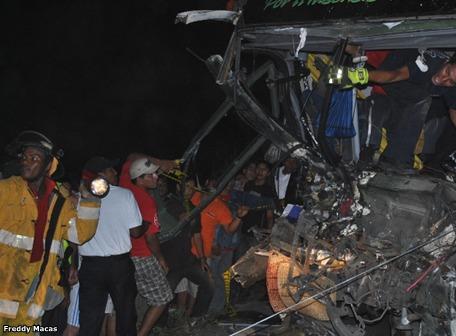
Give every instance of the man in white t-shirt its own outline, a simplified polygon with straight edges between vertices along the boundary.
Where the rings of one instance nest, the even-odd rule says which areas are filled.
[[[83,180],[89,181],[96,177],[103,177],[110,183],[110,192],[101,202],[99,225],[93,238],[78,248],[83,259],[79,273],[80,291],[80,335],[89,336],[98,336],[102,325],[108,294],[111,296],[116,314],[116,333],[123,336],[136,335],[136,322],[135,299],[137,292],[134,275],[135,268],[130,258],[129,253],[132,247],[130,237],[140,237],[147,229],[148,225],[143,222],[138,206],[131,191],[116,186],[118,181],[117,174],[114,167],[117,163],[102,157],[94,157],[85,164],[83,174]]]
[[[287,158],[284,162],[282,166],[277,169],[274,175],[274,182],[276,194],[277,198],[279,202],[279,208],[283,210],[288,203],[294,203],[296,200],[296,182],[294,178],[293,178],[298,169],[298,163],[297,159],[293,158]]]

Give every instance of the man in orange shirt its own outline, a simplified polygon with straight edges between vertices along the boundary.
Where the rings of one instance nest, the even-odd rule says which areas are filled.
[[[210,313],[218,313],[223,309],[224,303],[224,285],[223,274],[232,263],[222,263],[220,259],[220,252],[216,246],[215,235],[217,228],[220,224],[227,233],[233,233],[238,229],[243,217],[248,213],[248,208],[242,205],[237,209],[236,216],[233,217],[227,203],[226,199],[231,189],[232,183],[230,183],[225,190],[208,205],[201,213],[201,236],[203,248],[203,255],[200,255],[201,251],[197,251],[194,245],[192,252],[199,258],[206,258],[214,281],[214,295],[209,310]],[[192,203],[196,206],[201,203],[203,196],[200,192],[196,192],[192,198]]]
[[[198,258],[210,258],[212,255],[212,251],[216,230],[218,225],[222,225],[226,232],[233,233],[237,230],[242,221],[242,219],[248,212],[248,208],[244,206],[238,208],[237,214],[234,219],[226,202],[222,199],[223,193],[209,203],[209,204],[201,213],[201,237],[203,245],[203,255],[200,255],[195,246],[193,246],[192,251]],[[196,207],[201,203],[203,196],[200,192],[196,192],[192,198],[192,202]]]

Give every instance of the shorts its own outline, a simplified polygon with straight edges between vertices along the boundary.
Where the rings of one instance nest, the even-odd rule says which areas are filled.
[[[67,324],[76,327],[80,327],[79,320],[79,283],[78,283],[71,287],[70,296],[70,302],[68,307],[67,320]],[[114,312],[114,308],[112,300],[109,294],[105,310],[105,314],[111,314]]]
[[[186,278],[182,278],[175,290],[174,293],[188,292],[193,298],[196,298],[198,290],[198,285],[197,285],[190,281]]]
[[[138,257],[132,256],[131,258],[135,266],[135,276],[138,292],[146,301],[149,306],[160,306],[166,304],[173,300],[173,295],[164,271],[158,261],[154,256],[144,257]]]

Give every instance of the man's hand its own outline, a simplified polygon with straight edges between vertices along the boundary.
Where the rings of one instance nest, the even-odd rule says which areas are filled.
[[[361,47],[362,46],[356,45],[348,44],[345,49],[345,52],[353,57],[358,56],[360,55]]]
[[[141,225],[130,229],[129,228],[130,236],[134,238],[138,238],[142,236],[148,229],[150,225],[150,222],[146,221],[143,220]]]
[[[75,266],[71,265],[69,269],[68,278],[68,283],[71,287],[72,286],[79,282],[78,277],[78,271]]]
[[[158,160],[157,163],[159,166],[161,171],[167,173],[175,169],[179,169],[180,165],[180,160]]]
[[[350,88],[357,85],[363,85],[368,83],[369,79],[369,74],[366,68],[351,68],[340,66],[340,67],[332,65],[330,66],[326,75],[324,79],[326,83],[339,86],[342,88]]]
[[[75,209],[78,207],[79,200],[77,196],[78,195],[71,194],[68,198],[71,203]]]
[[[237,209],[236,216],[232,218],[232,222],[227,226],[223,226],[224,230],[228,233],[234,233],[242,223],[242,219],[249,211],[249,207],[242,205]]]
[[[79,191],[82,198],[87,199],[93,199],[95,198],[89,191],[85,183],[83,182],[82,182],[79,187]]]
[[[165,273],[166,275],[169,271],[169,267],[166,262],[166,260],[162,257],[158,258],[157,259]]]
[[[201,269],[205,272],[209,272],[210,271],[209,264],[208,266],[206,258],[203,257],[199,259],[200,261],[200,265]]]
[[[173,169],[175,169],[179,168],[181,161],[182,160],[162,160],[143,153],[132,153],[127,157],[127,161],[134,161],[141,158],[147,158],[151,160],[154,164],[159,166],[161,170],[165,172],[166,173]]]
[[[249,211],[249,207],[242,205],[243,206],[239,206],[238,210],[237,208],[237,212],[236,214],[238,218],[242,218],[247,215],[247,214]]]

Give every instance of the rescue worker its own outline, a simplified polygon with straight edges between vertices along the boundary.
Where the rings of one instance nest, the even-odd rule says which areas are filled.
[[[382,168],[400,173],[413,173],[413,153],[431,104],[431,97],[442,96],[447,106],[451,120],[456,126],[456,54],[450,58],[444,53],[433,50],[426,50],[415,54],[407,63],[396,68],[392,66],[385,66],[386,69],[368,70],[364,68],[349,69],[349,68],[331,66],[328,75],[328,83],[339,85],[344,88],[371,83],[381,84],[387,94],[388,102],[382,109],[391,110],[396,120],[394,127],[388,134],[388,146],[382,155],[380,164]],[[388,57],[392,60],[397,53],[391,53]]]
[[[33,131],[24,131],[17,137],[10,149],[19,154],[20,176],[13,176],[0,182],[0,318],[1,334],[32,334],[45,331],[38,325],[45,310],[54,308],[63,298],[63,288],[58,286],[60,275],[58,264],[58,256],[62,249],[62,240],[66,239],[77,244],[87,241],[96,231],[98,220],[100,203],[99,199],[93,197],[83,188],[78,208],[68,199],[61,194],[51,176],[58,166],[58,157],[53,143],[43,134]]]

